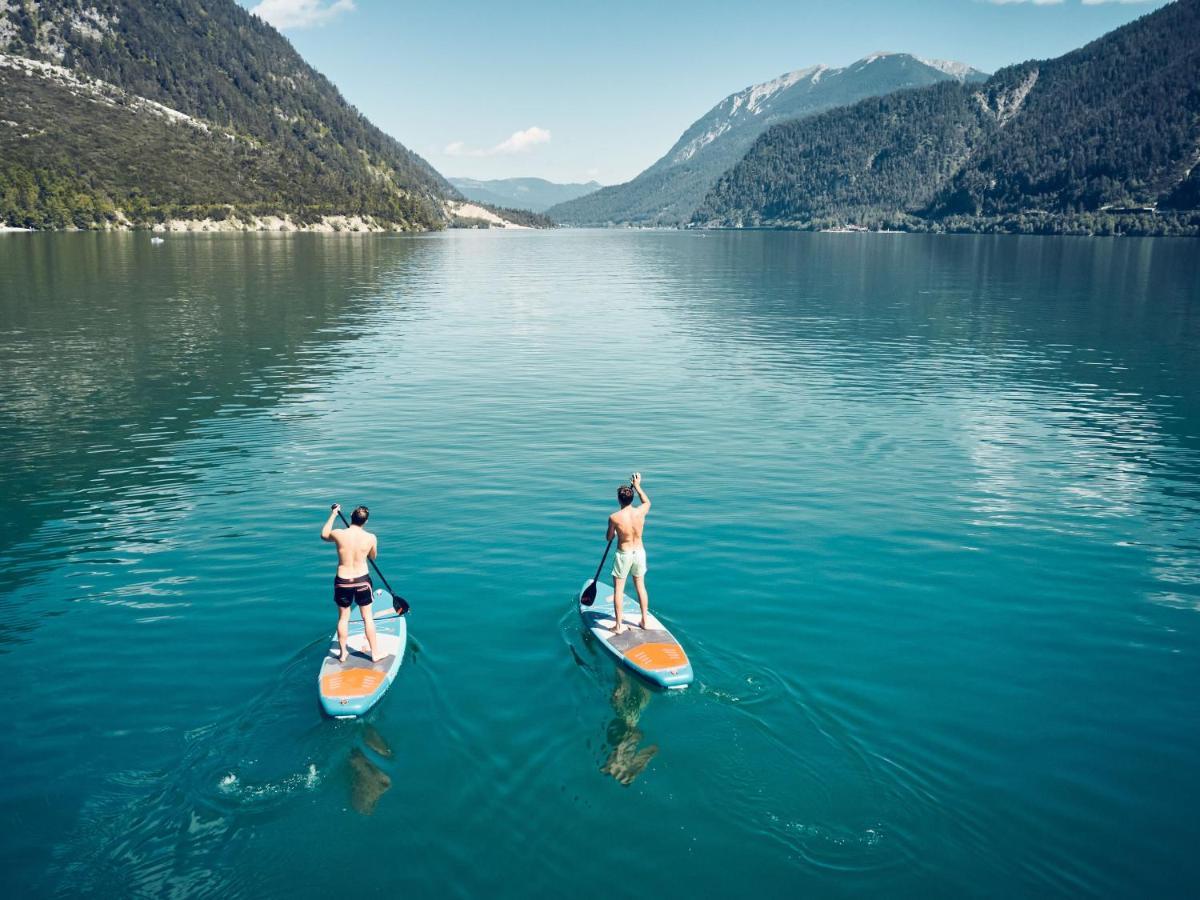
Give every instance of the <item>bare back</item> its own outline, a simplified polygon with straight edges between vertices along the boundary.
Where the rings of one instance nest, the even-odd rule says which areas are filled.
[[[337,577],[352,578],[368,573],[368,559],[374,559],[377,553],[377,540],[375,535],[359,526],[353,525],[345,529],[333,530],[330,535],[337,548],[338,558]]]
[[[628,506],[610,515],[609,520],[613,531],[618,540],[618,550],[625,551],[643,547],[642,539],[645,522],[645,507],[638,507]]]

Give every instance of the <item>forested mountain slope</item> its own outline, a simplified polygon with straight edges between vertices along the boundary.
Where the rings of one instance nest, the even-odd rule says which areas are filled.
[[[946,84],[865,101],[806,120],[776,125],[761,136],[741,162],[723,176],[694,215],[694,223],[707,225],[809,227],[850,226],[1093,233],[1192,233],[1200,229],[1200,171],[1200,0],[1179,0],[1062,57],[1025,63],[1000,71],[983,85]]]
[[[165,217],[200,217],[222,207],[227,215],[288,215],[302,222],[329,215],[369,216],[398,227],[439,228],[445,220],[441,199],[459,195],[428,163],[371,124],[275,30],[230,0],[43,0],[0,4],[0,52],[9,55],[0,69],[0,213],[10,224],[57,227],[129,220],[148,222]]]
[[[822,65],[797,70],[730,95],[688,128],[668,153],[630,182],[602,189],[582,198],[552,207],[548,212],[556,220],[571,224],[674,224],[687,220],[720,175],[740,160],[761,133],[772,124],[810,115],[867,98],[903,89],[945,82],[979,82],[988,76],[964,64],[938,60],[922,60],[904,53],[875,53],[841,69]]]

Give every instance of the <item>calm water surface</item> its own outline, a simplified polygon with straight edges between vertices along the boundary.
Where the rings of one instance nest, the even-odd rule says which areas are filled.
[[[0,235],[0,529],[0,683],[8,687],[0,769],[0,860],[8,893],[217,898],[345,894],[421,897],[802,896],[964,897],[1189,895],[1198,884],[1200,777],[1200,254],[1190,241],[573,231],[412,237],[179,236],[153,248],[145,235]],[[365,723],[322,719],[314,681],[334,619],[331,552],[317,534],[331,501],[370,504],[385,574],[412,603],[410,651],[393,690]],[[654,500],[648,538],[651,604],[690,650],[698,681],[685,693],[659,694],[621,673],[582,637],[571,596],[598,561],[613,490],[636,467]]]

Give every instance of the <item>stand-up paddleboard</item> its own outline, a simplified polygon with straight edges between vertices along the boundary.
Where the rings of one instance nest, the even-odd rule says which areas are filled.
[[[376,612],[375,622],[378,648],[384,656],[379,662],[373,663],[361,618],[354,617],[349,624],[348,657],[344,663],[339,660],[339,646],[335,630],[328,653],[319,672],[318,687],[321,704],[326,713],[336,718],[351,718],[365,714],[383,696],[394,680],[403,658],[407,636],[406,620],[392,610],[392,596],[382,589],[375,589],[373,607]]]
[[[640,628],[640,608],[636,596],[626,596],[623,601],[622,617],[626,628],[619,636],[612,631],[615,621],[614,596],[610,586],[598,582],[595,602],[589,606],[579,603],[579,611],[585,625],[604,648],[631,669],[651,682],[670,689],[683,689],[693,681],[693,670],[685,652],[677,640],[652,613],[647,616],[647,629]],[[580,591],[579,599],[591,582],[590,578]]]

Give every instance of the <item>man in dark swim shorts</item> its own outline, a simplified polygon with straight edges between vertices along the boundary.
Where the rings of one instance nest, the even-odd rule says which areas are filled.
[[[359,506],[352,511],[350,528],[334,530],[333,525],[341,506],[334,503],[321,533],[322,540],[335,543],[339,555],[334,585],[334,599],[339,611],[337,633],[340,650],[340,660],[344,662],[348,656],[348,629],[352,605],[357,603],[363,622],[372,660],[377,663],[381,658],[377,649],[376,630],[371,606],[374,590],[368,567],[368,561],[377,558],[378,544],[376,536],[363,528],[369,516],[367,506]]]

